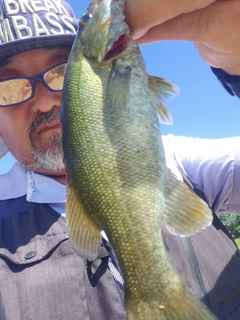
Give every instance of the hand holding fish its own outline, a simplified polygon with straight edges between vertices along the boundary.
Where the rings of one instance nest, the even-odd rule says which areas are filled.
[[[192,41],[201,56],[206,63],[214,67],[222,69],[230,74],[240,75],[240,33],[236,31],[240,29],[240,4],[238,0],[214,0],[193,1],[189,0],[174,0],[170,1],[156,0],[128,0],[125,11],[127,23],[130,25],[133,38],[135,38],[139,44],[144,44],[158,41],[174,39]]]

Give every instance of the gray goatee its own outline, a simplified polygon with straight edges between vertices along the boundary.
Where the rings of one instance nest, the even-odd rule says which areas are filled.
[[[36,118],[32,124],[30,128],[29,134],[29,138],[31,143],[34,156],[35,160],[35,163],[28,166],[29,169],[33,170],[42,169],[56,171],[64,169],[64,165],[62,156],[62,152],[61,133],[55,133],[50,136],[47,141],[47,145],[48,145],[47,149],[41,148],[37,148],[34,141],[34,134],[38,127],[47,123],[51,123],[52,121],[56,120],[60,121],[60,117],[61,117],[59,112],[48,112],[50,113],[43,114]]]

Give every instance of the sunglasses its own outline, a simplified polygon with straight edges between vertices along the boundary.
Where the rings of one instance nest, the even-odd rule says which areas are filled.
[[[40,81],[44,84],[47,89],[53,92],[57,92],[62,91],[63,87],[64,79],[65,72],[67,63],[65,62],[51,67],[44,71],[42,73],[32,77],[17,77],[5,79],[0,81],[0,107],[5,107],[14,106],[29,100],[33,98],[34,94],[35,86],[35,82]]]

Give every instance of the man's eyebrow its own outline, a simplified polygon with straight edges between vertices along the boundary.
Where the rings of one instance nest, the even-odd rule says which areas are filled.
[[[1,62],[0,63],[0,68],[5,66],[10,63],[11,59],[12,58],[9,58]]]
[[[52,55],[51,59],[63,59],[67,60],[69,56],[70,52],[71,51],[63,50],[65,51],[60,50],[62,51],[57,51],[56,53]]]
[[[10,58],[5,60],[1,62],[0,63],[0,78],[1,80],[4,76],[4,72],[5,70],[4,67],[6,66],[10,63],[11,59],[12,58]]]
[[[55,51],[53,50],[58,50],[55,54],[52,55],[52,59],[65,59],[67,60],[70,53],[70,49],[66,47],[65,49],[64,47],[62,51],[59,47],[59,50],[56,48],[49,48],[49,50]],[[5,66],[11,62],[11,59],[12,57],[9,58],[1,62],[0,63],[0,68]]]
[[[52,56],[48,58],[50,63],[52,61],[54,64],[54,60],[63,60],[67,61],[71,50],[71,49],[67,47],[65,48],[49,48],[48,50],[52,51]],[[13,57],[10,57],[1,62],[0,63],[0,79],[4,77],[5,77],[5,70],[4,68],[8,66],[11,62]]]

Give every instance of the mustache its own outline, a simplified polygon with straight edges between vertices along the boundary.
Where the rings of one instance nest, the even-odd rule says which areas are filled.
[[[29,131],[29,135],[30,139],[31,139],[33,135],[36,131],[38,127],[47,123],[50,123],[55,120],[61,121],[61,116],[60,112],[54,111],[46,113],[45,113],[38,116],[33,122],[30,127]]]

